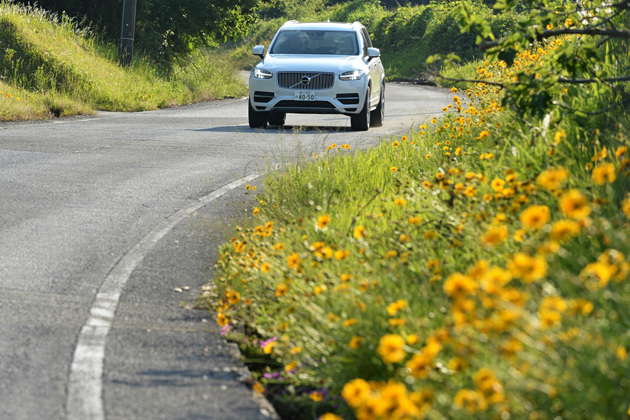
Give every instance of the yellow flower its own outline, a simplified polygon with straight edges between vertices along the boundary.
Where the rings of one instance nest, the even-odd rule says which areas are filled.
[[[426,160],[430,159],[431,155],[430,153],[429,153],[425,155],[425,159],[428,159]]]
[[[617,271],[617,266],[598,261],[586,266],[579,275],[587,281],[586,287],[592,290],[597,290],[606,286],[609,282],[611,278]]]
[[[341,260],[349,256],[350,254],[350,252],[346,250],[338,250],[334,252],[334,256],[336,260]]]
[[[403,206],[408,202],[405,199],[401,198],[397,198],[393,200],[394,205],[401,207]]]
[[[520,220],[523,225],[527,228],[536,229],[540,229],[548,223],[550,219],[550,212],[548,207],[543,205],[532,205],[523,211],[520,215]]]
[[[455,357],[448,361],[447,367],[448,369],[459,372],[468,368],[469,364],[467,360],[461,357]]]
[[[417,343],[420,339],[420,337],[416,334],[409,334],[411,335],[407,336],[407,342],[409,345],[413,345]]]
[[[323,397],[323,395],[322,393],[317,391],[314,391],[309,394],[309,398],[314,401],[317,402],[318,402],[322,401]]]
[[[582,195],[580,191],[574,189],[567,192],[560,197],[559,208],[564,215],[575,220],[583,220],[590,214],[591,210],[588,201],[584,195]]]
[[[415,355],[404,365],[409,369],[412,376],[420,378],[425,378],[427,377],[432,365],[433,359],[431,356],[421,353]]]
[[[259,214],[260,210],[258,207],[255,207],[253,210],[253,215],[255,215]]]
[[[397,363],[401,361],[405,358],[407,353],[404,349],[405,341],[400,335],[394,334],[386,334],[380,339],[377,351],[385,364]]]
[[[237,304],[240,300],[240,293],[235,291],[227,291],[226,294],[227,299],[228,297],[228,302],[232,305],[233,305]]]
[[[391,316],[395,316],[398,311],[403,309],[407,307],[408,305],[408,301],[406,300],[402,300],[402,299],[388,305],[386,309],[390,317]]]
[[[356,408],[363,404],[363,403],[369,396],[371,392],[370,385],[365,380],[361,379],[354,379],[347,383],[343,386],[341,394],[343,398],[350,407]]]
[[[343,324],[344,327],[348,327],[354,325],[358,322],[356,318],[351,318],[349,319],[344,321]]]
[[[222,327],[226,326],[229,322],[229,320],[225,314],[221,312],[220,311],[217,315],[217,324],[221,327]]]
[[[392,327],[402,326],[405,325],[406,321],[403,319],[397,318],[393,318],[388,320],[388,324]]]
[[[317,227],[320,229],[326,229],[329,225],[331,221],[331,217],[327,214],[322,215],[318,216],[317,221]]]
[[[276,341],[272,341],[268,343],[267,343],[263,349],[264,354],[271,354],[273,350],[273,349],[277,344],[277,342]]]
[[[353,228],[353,235],[355,239],[359,240],[367,236],[366,229],[364,226],[360,225]]]
[[[395,166],[393,166],[390,168],[391,172],[397,172],[398,170],[399,169]]]
[[[363,339],[362,338],[358,336],[353,336],[349,343],[349,347],[353,349],[358,349],[361,345]]]
[[[545,259],[541,256],[531,257],[523,253],[518,253],[514,255],[513,259],[508,262],[507,267],[515,278],[521,278],[528,283],[539,280],[545,277],[547,271],[548,265]]]
[[[499,226],[495,227],[491,227],[481,238],[482,244],[496,246],[503,242],[509,237],[509,233],[508,229],[504,226]]]
[[[494,191],[499,192],[501,192],[505,183],[505,181],[500,178],[495,178],[491,183],[491,187]]]
[[[465,407],[469,412],[474,413],[479,411],[483,411],[487,410],[488,405],[485,399],[481,394],[476,391],[471,390],[467,389],[463,389],[458,391],[454,398],[454,403],[457,408],[461,408]]]
[[[343,420],[343,418],[339,416],[332,413],[326,413],[320,417],[319,420]]]
[[[277,286],[277,288],[275,294],[276,297],[280,297],[285,296],[288,291],[288,287],[285,284],[281,283]]]
[[[395,141],[391,144],[395,147],[397,147],[401,144],[397,141]]]
[[[552,310],[546,310],[546,309],[539,312],[539,317],[541,329],[545,329],[554,327],[560,324],[562,318],[560,313]]]
[[[579,222],[574,221],[565,219],[556,222],[552,224],[552,229],[550,235],[550,239],[557,241],[565,241],[579,234],[581,226]]]
[[[292,348],[290,352],[291,355],[294,355],[300,353],[302,351],[302,347],[298,346],[297,346],[293,348]]]
[[[471,278],[460,273],[457,272],[450,275],[446,280],[443,287],[444,291],[446,294],[455,298],[458,298],[475,293],[478,289],[478,284],[474,282]]]
[[[622,205],[622,210],[626,217],[630,219],[630,195],[629,195],[623,200]]]
[[[293,253],[286,258],[288,263],[289,267],[295,269],[299,268],[299,265],[301,261],[297,253]]]
[[[556,169],[552,168],[542,172],[536,179],[537,184],[544,188],[552,191],[557,189],[561,187],[562,183],[569,178],[569,172],[564,168],[558,168]]]
[[[255,391],[259,394],[263,394],[265,390],[265,388],[258,382],[256,382],[253,386],[254,391]]]
[[[408,218],[408,223],[411,224],[417,224],[417,225],[421,224],[422,220],[420,217],[416,216],[413,216]],[[630,199],[627,200],[630,202]],[[629,208],[630,210],[630,206],[629,204]]]
[[[612,163],[605,163],[600,165],[599,165],[593,169],[592,174],[592,180],[598,185],[602,185],[606,183],[611,183],[615,181],[616,177],[615,168]]]
[[[571,312],[575,315],[581,314],[585,316],[589,314],[593,311],[594,307],[593,303],[583,298],[572,300],[569,304]]]
[[[298,362],[296,361],[293,362],[285,366],[284,370],[288,373],[295,369],[298,365]]]

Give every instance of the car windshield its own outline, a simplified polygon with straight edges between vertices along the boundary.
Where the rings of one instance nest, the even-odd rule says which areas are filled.
[[[346,31],[304,30],[283,30],[277,37],[270,50],[270,54],[316,54],[339,55],[359,55],[359,50],[357,38],[354,32]]]

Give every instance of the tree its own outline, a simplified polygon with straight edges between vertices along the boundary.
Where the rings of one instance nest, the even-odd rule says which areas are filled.
[[[173,58],[184,56],[199,46],[210,45],[228,37],[235,37],[244,34],[256,18],[255,11],[260,0],[137,0],[136,46],[154,59],[166,63],[170,62]],[[81,0],[37,0],[38,7],[60,14],[64,13],[95,28],[97,32],[110,42],[117,43],[120,37],[120,29],[122,14],[122,0],[105,0],[98,2],[88,2]],[[27,5],[28,1],[15,2]]]
[[[553,107],[565,109],[579,115],[593,115],[610,111],[626,105],[630,102],[630,95],[626,82],[630,81],[630,61],[627,48],[630,43],[629,14],[630,4],[629,0],[607,2],[600,0],[559,1],[551,0],[498,0],[493,8],[503,12],[519,6],[523,11],[523,18],[509,34],[503,34],[497,39],[484,19],[474,14],[469,4],[464,1],[455,10],[462,32],[472,32],[477,34],[477,43],[489,60],[501,60],[509,67],[512,74],[511,83],[492,83],[482,77],[469,82],[481,82],[497,86],[505,91],[504,104],[512,107],[522,115],[532,114],[543,115]],[[566,93],[571,89],[583,89],[591,85],[597,85],[597,97],[608,97],[609,104],[604,109],[592,110],[582,104],[582,110],[570,101],[574,96]],[[522,68],[513,65],[518,64],[517,55],[526,50],[534,50],[552,45],[554,52],[552,56],[532,67]],[[458,57],[451,55],[431,56],[429,62],[441,59],[447,64],[457,61]]]

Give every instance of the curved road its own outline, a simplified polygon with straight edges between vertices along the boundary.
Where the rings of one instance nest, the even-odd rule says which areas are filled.
[[[200,288],[212,275],[211,266],[218,244],[223,240],[232,216],[254,197],[244,193],[243,183],[277,163],[322,151],[325,144],[348,143],[355,149],[376,143],[379,138],[405,132],[412,126],[439,112],[451,98],[447,90],[389,83],[385,126],[362,133],[349,131],[349,117],[289,115],[285,129],[251,130],[247,124],[246,99],[234,99],[142,113],[100,113],[95,117],[59,119],[46,122],[0,123],[0,419],[26,420],[87,419],[261,419],[274,414],[239,380],[242,370],[208,312],[189,309]]]

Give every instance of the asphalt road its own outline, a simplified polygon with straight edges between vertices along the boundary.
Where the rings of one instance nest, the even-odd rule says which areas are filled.
[[[233,99],[141,113],[100,113],[95,117],[57,119],[45,122],[0,123],[0,420],[107,419],[262,419],[274,414],[239,379],[243,368],[221,336],[211,314],[190,308],[190,304],[210,277],[217,246],[226,237],[232,217],[240,214],[254,195],[245,193],[242,178],[263,172],[277,164],[320,152],[332,142],[349,143],[355,149],[377,143],[379,138],[405,132],[440,111],[451,98],[447,90],[409,85],[388,84],[385,126],[360,133],[350,131],[349,117],[289,115],[285,129],[252,130],[248,127],[246,99]]]

